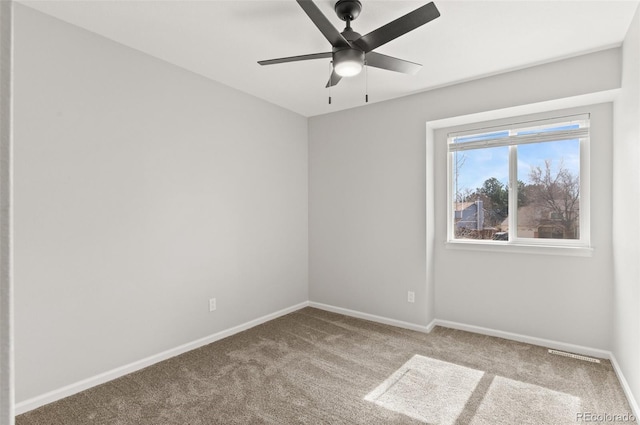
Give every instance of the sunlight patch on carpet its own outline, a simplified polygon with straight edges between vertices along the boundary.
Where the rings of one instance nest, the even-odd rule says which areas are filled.
[[[419,355],[415,355],[375,389],[364,398],[382,407],[430,424],[453,425],[485,372]]]
[[[514,380],[503,377],[496,376],[488,390],[470,425],[493,425],[497,424],[548,425],[576,424],[576,414],[581,411],[581,398],[569,394],[548,389],[537,385]]]

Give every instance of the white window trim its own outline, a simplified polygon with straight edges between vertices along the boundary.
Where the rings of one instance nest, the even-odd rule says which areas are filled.
[[[453,210],[453,157],[452,152],[461,151],[466,149],[458,147],[450,149],[449,142],[450,138],[496,131],[516,129],[521,130],[526,129],[527,122],[519,121],[517,116],[509,123],[500,126],[482,127],[482,122],[474,129],[450,133],[447,142],[447,231],[446,249],[466,249],[486,251],[530,253],[539,254],[582,256],[591,256],[593,252],[590,239],[590,139],[586,128],[587,137],[579,137],[580,150],[580,240],[517,238],[517,232],[509,232],[509,241],[503,241],[466,239],[454,239]],[[517,137],[503,138],[504,142],[496,143],[490,146],[509,146],[509,187],[517,187],[517,150],[513,147],[519,144]],[[573,116],[560,116],[547,119],[535,120],[536,125],[568,122],[572,120],[590,120],[590,114],[581,114]],[[509,229],[517,228],[517,211],[509,213]],[[511,190],[509,194],[509,205],[517,205],[517,191]],[[485,141],[468,143],[468,146],[478,147],[483,146],[489,147],[489,143]],[[578,136],[585,136],[584,130]]]
[[[594,251],[593,247],[566,246],[538,244],[532,245],[521,243],[520,244],[510,243],[506,241],[493,241],[487,242],[463,240],[456,240],[454,241],[447,241],[445,244],[446,249],[459,250],[467,250],[487,252],[512,253],[537,254],[548,255],[560,255],[584,257],[591,257]]]

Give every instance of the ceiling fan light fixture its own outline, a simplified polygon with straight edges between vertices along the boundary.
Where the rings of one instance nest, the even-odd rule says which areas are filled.
[[[364,65],[365,53],[360,50],[350,48],[346,49],[343,49],[333,52],[333,60],[334,70],[340,77],[349,77],[357,75],[362,71]]]

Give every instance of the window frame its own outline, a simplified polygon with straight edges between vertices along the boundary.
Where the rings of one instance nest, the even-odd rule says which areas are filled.
[[[590,112],[524,121],[514,117],[500,125],[484,126],[480,122],[470,129],[448,133],[446,140],[447,170],[447,223],[446,242],[447,248],[457,248],[522,252],[538,252],[542,247],[549,254],[561,253],[577,255],[589,255],[592,250],[590,235]],[[587,122],[580,137],[560,139],[561,140],[579,140],[580,170],[580,214],[579,219],[580,239],[525,238],[517,236],[517,228],[518,218],[517,203],[518,190],[509,190],[509,239],[505,241],[482,239],[456,239],[454,234],[455,220],[453,208],[455,200],[454,173],[454,153],[470,149],[478,149],[502,146],[508,146],[508,165],[509,171],[508,186],[517,188],[517,146],[522,144],[552,142],[558,137],[554,136],[548,140],[544,137],[533,137],[523,143],[517,143],[517,139],[510,141],[492,143],[484,140],[466,143],[467,149],[463,148],[451,149],[453,138],[509,131],[509,137],[528,128],[573,122]]]

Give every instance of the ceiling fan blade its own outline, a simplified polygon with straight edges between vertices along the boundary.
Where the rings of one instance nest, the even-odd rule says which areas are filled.
[[[350,47],[349,43],[331,23],[328,19],[311,0],[296,0],[297,2],[333,47]]]
[[[374,52],[370,52],[366,54],[366,65],[382,69],[414,75],[422,68],[422,65],[393,57]]]
[[[303,55],[288,57],[266,60],[258,61],[259,65],[268,65],[299,61],[318,59],[328,58],[332,58],[332,52],[325,52],[323,53],[319,53]]]
[[[327,83],[326,88],[328,88],[334,86],[338,84],[342,77],[335,72],[335,70],[333,70],[330,77],[329,81]]]
[[[362,49],[367,53],[384,44],[421,26],[440,16],[440,14],[434,3],[431,2],[423,6],[353,41],[354,44]]]

